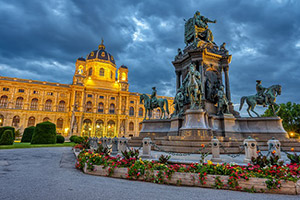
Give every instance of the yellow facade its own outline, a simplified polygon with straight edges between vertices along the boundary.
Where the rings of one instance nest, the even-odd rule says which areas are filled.
[[[5,77],[0,77],[0,126],[12,126],[18,129],[22,132],[27,126],[34,126],[38,123],[44,121],[50,121],[56,124],[57,128],[57,132],[65,136],[77,135],[105,137],[124,136],[129,137],[138,135],[145,112],[143,104],[140,103],[140,93],[128,92],[128,68],[121,65],[117,71],[114,59],[109,53],[105,51],[105,47],[102,42],[98,49],[89,53],[86,59],[82,58],[77,59],[75,66],[75,72],[73,78],[73,84],[66,84],[54,83],[24,79]],[[169,97],[160,97],[168,99],[170,113],[173,113],[173,98]],[[155,110],[153,114],[155,118],[159,118],[159,110]]]

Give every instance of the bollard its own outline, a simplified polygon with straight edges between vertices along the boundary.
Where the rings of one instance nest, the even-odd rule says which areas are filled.
[[[257,158],[257,141],[249,136],[248,138],[244,140],[243,145],[244,143],[245,152],[245,156],[244,161],[245,163],[249,163],[250,162],[252,157]]]
[[[222,159],[220,157],[220,144],[218,139],[214,136],[212,140],[211,140],[212,156],[211,161],[216,162],[222,162]]]
[[[267,145],[268,143],[268,151],[272,153],[273,151],[274,153],[275,157],[276,155],[280,157],[278,158],[281,158],[281,145],[280,141],[276,139],[273,136],[272,139],[268,140]]]
[[[119,139],[118,137],[118,154],[122,154],[122,152],[124,152],[127,148],[128,139],[124,137],[120,137]]]
[[[103,143],[102,144],[103,148],[107,148],[107,142],[108,138],[105,136],[103,139]]]
[[[115,136],[112,140],[112,153],[110,154],[115,155],[118,153],[118,138],[116,137]]]
[[[142,140],[143,146],[143,152],[142,157],[145,158],[150,158],[151,156],[151,138],[146,138],[148,137],[142,139],[144,140]]]

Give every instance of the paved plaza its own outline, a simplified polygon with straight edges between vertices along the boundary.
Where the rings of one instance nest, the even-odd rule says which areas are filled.
[[[155,184],[151,183],[134,181],[87,175],[74,168],[75,158],[70,147],[63,147],[61,148],[40,148],[22,149],[0,150],[0,192],[2,200],[15,199],[21,200],[26,199],[50,200],[51,199],[70,199],[74,200],[78,199],[99,199],[103,200],[110,199],[139,199],[173,199],[215,199],[230,200],[239,199],[248,200],[259,199],[271,199],[278,200],[299,199],[299,196],[263,194],[254,194],[242,192],[208,189],[192,187],[181,187]]]

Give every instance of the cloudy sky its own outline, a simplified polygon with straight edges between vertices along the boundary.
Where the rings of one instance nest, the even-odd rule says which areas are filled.
[[[266,87],[275,84],[283,85],[283,94],[278,98],[278,102],[285,102],[290,101],[300,103],[299,87],[300,83],[300,1],[269,0],[251,1],[229,0],[195,0],[169,1],[153,0],[149,1],[77,0],[8,0],[0,0],[0,75],[5,76],[64,83],[71,83],[76,59],[87,54],[98,47],[103,36],[106,48],[115,58],[117,66],[124,64],[129,68],[130,91],[150,93],[152,86],[157,86],[159,95],[173,96],[175,92],[175,73],[171,62],[176,54],[177,48],[184,48],[184,19],[188,19],[198,10],[206,17],[217,20],[217,24],[210,24],[216,44],[227,43],[227,48],[233,56],[230,68],[230,80],[233,103],[238,103],[241,96],[255,94],[255,80],[261,79]]]

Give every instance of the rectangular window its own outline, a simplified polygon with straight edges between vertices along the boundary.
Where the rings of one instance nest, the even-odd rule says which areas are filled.
[[[47,92],[47,95],[53,96],[53,92]]]
[[[115,97],[111,97],[111,100],[115,100]]]
[[[99,96],[100,99],[104,99],[104,96]]]
[[[9,91],[9,88],[5,88],[4,86],[3,91]]]
[[[134,101],[130,101],[131,104],[134,104]]]
[[[38,94],[38,91],[34,90],[33,93],[34,94]]]
[[[92,94],[88,94],[88,97],[92,98],[90,97],[94,96]]]
[[[24,89],[19,89],[20,94],[21,93],[24,93]]]

